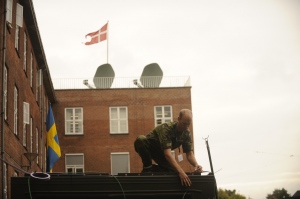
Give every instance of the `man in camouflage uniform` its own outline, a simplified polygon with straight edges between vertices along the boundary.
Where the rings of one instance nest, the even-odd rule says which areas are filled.
[[[178,122],[170,122],[162,124],[153,129],[150,133],[145,136],[143,135],[138,136],[134,143],[135,150],[140,156],[142,160],[143,164],[143,168],[142,172],[155,172],[159,171],[170,172],[177,172],[181,180],[182,186],[190,186],[191,182],[186,174],[176,161],[172,155],[170,151],[182,146],[183,152],[186,153],[186,157],[190,164],[194,166],[196,170],[202,172],[202,167],[197,162],[193,153],[193,147],[191,138],[190,133],[188,129],[192,121],[192,112],[187,109],[182,109],[179,114],[178,118]],[[158,164],[159,165],[152,165],[152,159]]]

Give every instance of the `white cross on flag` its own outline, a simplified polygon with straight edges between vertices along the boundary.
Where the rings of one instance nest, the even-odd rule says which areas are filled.
[[[88,40],[89,41],[85,42],[85,45],[90,45],[98,43],[107,39],[107,29],[108,23],[106,23],[101,29],[95,32],[90,33],[85,36],[86,40],[87,38]]]

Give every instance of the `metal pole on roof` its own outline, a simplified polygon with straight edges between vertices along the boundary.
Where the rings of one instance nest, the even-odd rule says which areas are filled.
[[[106,37],[107,41],[107,63],[109,63],[108,60],[108,53],[109,55],[108,50],[108,43],[109,33],[108,35],[109,31],[109,21],[107,21],[107,31],[106,35],[107,39]]]
[[[208,153],[210,165],[212,174],[214,176],[215,182],[215,195],[217,199],[218,199],[218,192],[217,185],[214,172],[212,162],[210,151],[210,150],[208,142],[208,137],[204,139],[206,143]]]

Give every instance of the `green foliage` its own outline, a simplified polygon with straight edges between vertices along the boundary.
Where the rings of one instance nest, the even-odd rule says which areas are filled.
[[[236,190],[218,189],[218,198],[221,199],[246,199],[246,197],[237,193],[236,194]]]
[[[275,189],[272,194],[267,194],[266,199],[282,199],[286,198],[291,197],[290,194],[287,193],[287,189],[286,191],[283,187],[280,191],[280,189]]]

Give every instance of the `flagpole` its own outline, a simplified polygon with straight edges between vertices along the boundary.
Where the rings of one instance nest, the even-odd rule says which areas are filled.
[[[109,29],[109,21],[107,21],[107,63],[109,63],[108,60],[108,39],[109,35],[108,37],[109,33],[108,35]]]

